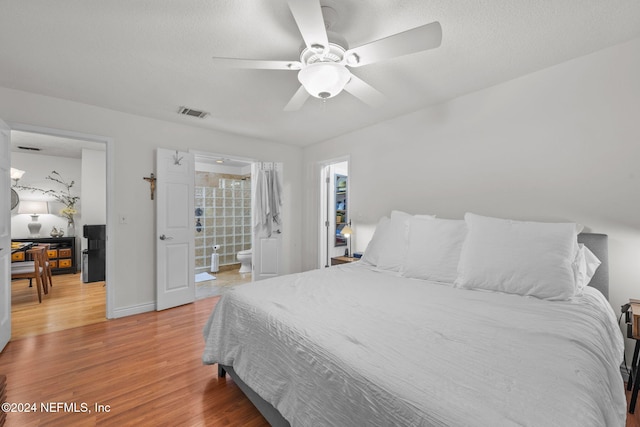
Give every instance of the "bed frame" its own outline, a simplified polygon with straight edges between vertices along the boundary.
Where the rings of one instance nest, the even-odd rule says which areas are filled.
[[[601,263],[588,286],[598,289],[608,300],[609,292],[608,250],[608,236],[604,234],[590,233],[579,233],[577,242],[582,243],[592,251],[597,256]],[[218,364],[218,377],[224,377],[227,372],[233,380],[249,399],[269,423],[272,427],[290,427],[290,423],[281,415],[277,409],[259,395],[241,379],[231,366],[221,365]]]
[[[290,427],[290,423],[282,416],[278,410],[260,396],[240,378],[231,366],[219,365],[218,363],[218,377],[224,377],[226,372],[228,374],[268,422],[273,427]]]

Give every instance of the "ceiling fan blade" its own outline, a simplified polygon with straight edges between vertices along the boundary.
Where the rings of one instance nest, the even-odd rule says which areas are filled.
[[[213,57],[214,65],[222,67],[248,69],[259,69],[282,70],[301,70],[302,64],[298,61],[289,61],[267,60],[259,60],[243,59],[231,58]]]
[[[306,101],[310,95],[302,85],[293,96],[285,107],[283,111],[296,111],[300,109]]]
[[[298,27],[307,47],[311,49],[315,49],[321,52],[329,46],[328,38],[319,0],[288,0],[288,4]]]
[[[346,65],[353,67],[361,66],[388,59],[435,48],[440,46],[442,38],[442,30],[439,22],[434,22],[422,26],[386,37],[347,51],[344,56]]]
[[[345,86],[344,90],[348,92],[365,103],[373,107],[382,105],[386,98],[383,94],[364,81],[352,74],[350,81]]]

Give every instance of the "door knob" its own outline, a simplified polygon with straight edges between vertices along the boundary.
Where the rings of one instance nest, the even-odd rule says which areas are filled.
[[[159,236],[159,239],[162,240],[170,240],[174,238],[172,237],[168,237],[163,234]]]

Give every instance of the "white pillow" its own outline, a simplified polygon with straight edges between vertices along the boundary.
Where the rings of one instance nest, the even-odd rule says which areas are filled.
[[[410,220],[409,225],[408,251],[406,260],[404,264],[402,273],[406,277],[443,282],[453,284],[457,276],[457,268],[463,243],[467,232],[466,222],[462,220],[436,219],[426,219],[415,217]]]
[[[368,244],[362,257],[360,262],[363,262],[375,266],[377,266],[379,262],[380,254],[385,243],[386,236],[390,225],[390,219],[384,215],[379,221],[377,225],[372,238]]]
[[[400,271],[401,267],[405,260],[408,248],[408,239],[409,221],[413,215],[400,211],[395,210],[391,212],[390,224],[384,239],[379,258],[378,268],[391,271]],[[425,215],[420,215],[421,218],[433,218],[433,216]]]
[[[392,210],[388,229],[385,235],[384,243],[381,250],[377,266],[382,269],[393,271],[399,271],[407,251],[407,244],[408,222],[411,217],[408,213]]]
[[[572,267],[578,247],[575,223],[547,223],[516,221],[493,218],[467,213],[465,219],[469,231],[464,242],[458,267],[458,276],[455,282],[456,287],[471,289],[475,288],[531,296],[551,300],[565,300],[574,295],[576,286],[574,271]]]
[[[593,252],[589,250],[586,246],[582,245],[584,247],[584,251],[586,267],[586,272],[584,280],[584,285],[583,287],[588,285],[595,274],[596,270],[602,263]]]
[[[578,250],[576,255],[574,271],[576,272],[576,294],[581,295],[585,287],[589,284],[597,269],[601,264],[601,262],[594,253],[590,251],[584,244],[580,243],[578,246]]]

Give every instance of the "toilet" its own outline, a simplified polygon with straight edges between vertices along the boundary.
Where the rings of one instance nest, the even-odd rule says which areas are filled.
[[[240,251],[237,254],[237,258],[241,265],[239,272],[242,273],[251,273],[252,269],[252,249]]]

